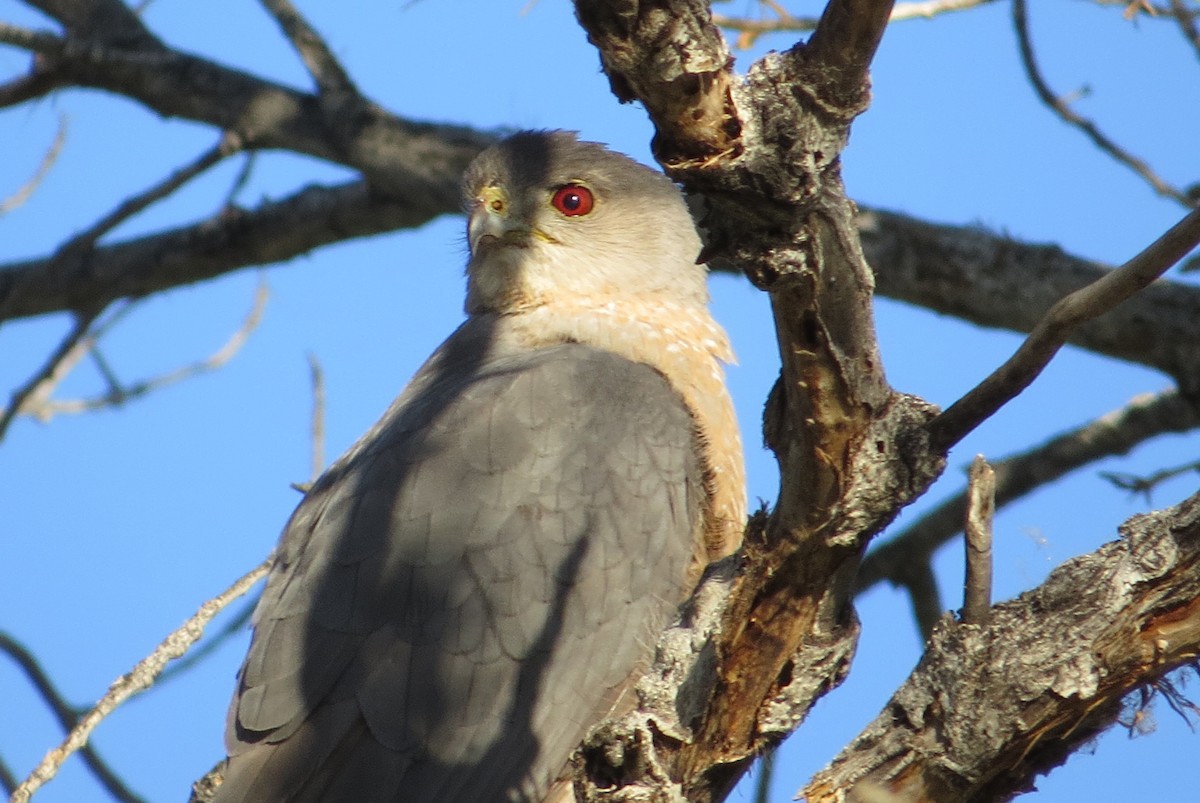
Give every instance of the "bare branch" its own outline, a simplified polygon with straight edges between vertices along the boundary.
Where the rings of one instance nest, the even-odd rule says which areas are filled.
[[[318,32],[314,29],[289,0],[260,0],[274,18],[287,38],[300,56],[322,95],[330,94],[359,95],[358,91],[352,80]]]
[[[764,34],[786,32],[802,32],[814,30],[819,21],[816,17],[794,17],[784,9],[772,3],[771,7],[778,15],[776,19],[761,20],[713,14],[713,22],[721,27],[740,32],[738,47],[749,48],[757,38]],[[990,3],[995,0],[917,0],[913,2],[897,2],[889,15],[889,23],[915,19],[928,19],[945,13],[967,10]]]
[[[259,599],[259,595],[255,595],[245,601],[240,609],[228,619],[226,623],[208,639],[165,668],[159,676],[157,684],[159,686],[185,673],[213,654],[228,640],[242,631],[250,621]]]
[[[22,670],[27,678],[50,708],[64,731],[68,731],[76,725],[80,712],[67,703],[37,660],[27,648],[5,633],[0,632],[0,650],[8,654]],[[114,798],[125,803],[144,803],[143,798],[132,792],[90,745],[84,745],[80,750],[80,755],[88,769]],[[16,787],[18,782],[13,777],[11,785],[5,782],[10,794]]]
[[[1120,268],[1097,281],[1063,298],[1051,308],[1013,356],[981,383],[930,423],[930,438],[936,447],[947,450],[1031,383],[1066,341],[1071,331],[1079,325],[1104,313],[1147,285],[1181,259],[1200,242],[1200,210],[1194,210],[1152,244]]]
[[[360,169],[376,190],[414,202],[458,206],[457,179],[472,157],[495,138],[467,128],[402,120],[374,104],[364,103],[352,114],[333,120],[316,97],[198,57],[173,50],[123,49],[95,39],[56,36],[0,22],[0,41],[51,57],[56,75],[66,82],[105,90],[136,100],[159,114],[200,121],[241,135],[247,148],[282,148]],[[454,176],[454,190],[446,195],[446,177]]]
[[[965,520],[966,574],[962,618],[964,624],[986,625],[990,614],[992,581],[992,521],[995,508],[995,474],[982,455],[977,455],[970,466],[967,496],[967,514]]]
[[[802,791],[809,803],[855,799],[858,784],[882,785],[905,800],[1005,800],[1030,787],[1035,776],[1060,764],[1073,752],[1119,718],[1122,699],[1132,690],[1158,681],[1176,668],[1193,663],[1200,648],[1200,493],[1173,508],[1134,517],[1121,527],[1121,539],[1058,567],[1041,587],[995,607],[987,626],[964,625],[946,616],[939,624],[919,666],[888,703],[878,718]]]
[[[1153,489],[1163,482],[1188,473],[1200,472],[1200,461],[1185,464],[1181,466],[1159,470],[1146,477],[1118,472],[1101,472],[1100,476],[1107,480],[1117,487],[1143,496],[1148,503]]]
[[[32,376],[28,382],[11,395],[9,406],[0,415],[0,442],[4,438],[10,425],[17,415],[23,411],[28,401],[36,397],[43,388],[56,384],[58,380],[81,356],[80,346],[84,341],[91,325],[99,312],[76,314],[72,328],[40,369]]]
[[[866,86],[866,73],[878,47],[893,9],[894,0],[829,0],[816,29],[805,46],[806,58],[813,58],[825,68],[831,70],[829,91],[835,92],[839,97],[852,97]]]
[[[141,49],[162,49],[162,44],[145,27],[136,12],[119,0],[28,0],[29,4],[55,19],[73,34],[81,35],[117,46]]]
[[[365,181],[330,187],[312,186],[279,201],[266,202],[251,212],[226,209],[206,221],[96,249],[69,259],[43,258],[0,267],[0,319],[27,317],[125,297],[136,297],[218,276],[243,268],[288,260],[326,244],[423,224],[441,214],[458,211],[458,202],[443,204],[420,198],[390,200],[374,195]],[[459,179],[446,177],[447,189]]]
[[[1027,244],[971,226],[938,225],[890,212],[877,210],[861,212],[857,223],[868,259],[874,266],[878,293],[985,326],[1031,332],[1058,299],[1105,276],[1111,269],[1066,253],[1058,246]],[[1200,393],[1200,331],[1194,323],[1200,319],[1200,287],[1161,279],[1103,316],[1069,332],[1069,343],[1104,355],[1145,365],[1170,375],[1185,393]]]
[[[0,785],[3,789],[5,794],[11,794],[13,790],[17,787],[18,779],[12,770],[0,756]]]
[[[192,645],[200,639],[207,624],[227,605],[248,591],[256,582],[267,574],[273,559],[269,558],[240,578],[221,594],[205,603],[182,627],[172,633],[148,656],[137,664],[130,672],[114,682],[106,694],[74,727],[60,746],[48,752],[44,759],[13,793],[10,803],[26,803],[37,789],[53,778],[67,758],[86,744],[91,734],[101,721],[132,696],[151,687],[169,662],[185,654]]]
[[[60,115],[58,126],[54,139],[39,164],[32,177],[15,192],[10,196],[0,201],[0,216],[8,213],[24,204],[45,178],[58,158],[65,140],[67,129],[67,119],[66,115]]]
[[[257,162],[258,151],[250,151],[245,154],[244,160],[224,200],[223,208],[228,209],[235,205],[237,197],[246,186]]]
[[[46,421],[60,414],[78,414],[121,405],[173,384],[219,369],[237,354],[259,324],[269,296],[269,289],[265,279],[260,278],[251,308],[240,326],[216,352],[204,359],[155,377],[130,384],[121,383],[112,371],[102,364],[102,369],[109,381],[110,387],[107,393],[95,397],[71,400],[45,400],[34,406],[26,405],[24,411]],[[95,356],[100,357],[95,349],[99,334],[89,337],[88,347]]]
[[[308,359],[311,377],[313,404],[311,426],[312,457],[309,484],[315,482],[323,471],[325,462],[324,453],[325,428],[324,419],[325,405],[324,376],[320,362],[314,354],[308,353]]]
[[[1140,395],[1128,405],[1079,428],[1062,434],[1041,445],[998,461],[993,466],[996,476],[996,505],[1003,506],[1075,469],[1108,456],[1125,454],[1135,446],[1153,437],[1170,432],[1184,432],[1200,426],[1200,409],[1178,392],[1172,390],[1155,395]],[[910,588],[914,574],[929,571],[929,562],[933,552],[961,531],[967,508],[966,493],[961,493],[943,503],[911,526],[870,552],[861,566],[856,580],[857,592],[861,593],[885,579]],[[934,616],[941,616],[940,606]]]
[[[1171,14],[1176,21],[1181,33],[1196,52],[1197,56],[1200,57],[1200,30],[1197,26],[1195,21],[1198,11],[1189,9],[1183,0],[1169,0],[1171,10]]]
[[[1039,99],[1065,122],[1079,129],[1099,148],[1120,163],[1128,167],[1144,179],[1159,194],[1177,201],[1187,207],[1196,206],[1196,202],[1186,196],[1183,192],[1164,181],[1142,160],[1134,156],[1106,135],[1090,120],[1076,113],[1064,99],[1056,95],[1049,87],[1041,73],[1034,54],[1028,29],[1026,0],[1013,0],[1012,9],[1014,26],[1016,30],[1021,58],[1027,76]]]
[[[0,108],[4,108],[17,105],[33,99],[44,97],[59,87],[63,84],[52,72],[38,67],[35,60],[35,67],[31,72],[0,85]]]
[[[242,149],[241,137],[231,132],[222,135],[218,144],[206,151],[190,163],[175,171],[160,182],[144,191],[127,199],[94,224],[70,239],[59,250],[59,254],[87,251],[91,249],[102,236],[159,200],[168,196],[227,157]]]
[[[943,613],[937,581],[930,561],[906,561],[904,578],[898,582],[908,592],[918,628],[924,639],[928,639]]]

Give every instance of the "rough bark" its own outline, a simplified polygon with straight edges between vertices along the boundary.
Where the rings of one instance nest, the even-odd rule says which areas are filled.
[[[831,2],[811,44],[761,59],[741,82],[733,80],[724,43],[708,21],[706,4],[683,2],[578,2],[577,11],[619,98],[641,100],[657,128],[654,151],[668,173],[703,201],[706,256],[742,271],[770,296],[784,368],[768,407],[765,434],[781,465],[781,491],[776,509],[753,524],[738,563],[713,576],[698,598],[708,601],[688,616],[690,636],[664,640],[644,711],[602,727],[582,754],[575,785],[581,801],[721,800],[758,752],[795,728],[815,701],[845,677],[858,629],[848,601],[853,573],[869,538],[935,478],[943,463],[922,438],[929,406],[893,392],[883,379],[871,316],[872,277],[859,245],[853,208],[841,184],[839,159],[852,121],[867,105],[866,72],[891,4]],[[677,698],[658,681],[685,684],[685,711],[654,709],[654,703]]]
[[[1035,777],[1061,764],[1071,753],[1117,720],[1127,693],[1160,680],[1173,670],[1196,662],[1200,649],[1200,497],[1198,493],[1176,507],[1131,518],[1121,529],[1121,539],[1058,567],[1043,585],[993,609],[988,625],[966,625],[947,615],[935,629],[922,661],[873,722],[802,791],[809,803],[867,800],[873,786],[907,801],[1003,801],[1032,788]]]

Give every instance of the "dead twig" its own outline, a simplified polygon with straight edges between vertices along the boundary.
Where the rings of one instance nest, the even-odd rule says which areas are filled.
[[[57,131],[53,140],[31,178],[11,195],[0,202],[0,216],[9,213],[24,204],[46,177],[60,155],[66,137],[68,125],[66,115],[60,115]]]
[[[995,474],[982,455],[976,455],[970,468],[967,497],[968,501],[965,528],[966,567],[962,621],[968,624],[987,624],[991,607],[992,575],[992,524],[995,508]]]
[[[183,655],[200,639],[207,624],[231,602],[241,596],[268,572],[271,562],[270,557],[233,583],[227,590],[203,604],[196,614],[170,635],[148,656],[137,664],[130,672],[118,679],[100,701],[77,722],[61,745],[49,751],[42,761],[12,794],[10,803],[27,803],[34,792],[56,775],[65,760],[84,745],[100,722],[132,696],[151,687],[170,661]]]
[[[154,203],[170,195],[192,179],[198,176],[229,156],[241,150],[243,146],[242,138],[234,132],[225,132],[215,146],[206,151],[190,163],[177,170],[157,184],[119,204],[114,210],[86,229],[68,240],[58,251],[59,256],[76,253],[88,250],[105,234]]]
[[[222,627],[203,643],[164,669],[158,679],[157,685],[161,686],[186,672],[213,654],[228,640],[243,630],[250,621],[260,596],[256,595],[246,601],[243,605]]]
[[[754,19],[713,13],[712,18],[715,25],[739,33],[737,47],[744,49],[751,47],[758,38],[765,34],[784,32],[802,32],[815,30],[820,19],[816,17],[795,17],[779,4],[770,0],[763,0],[762,4],[770,8],[776,15],[776,19]],[[991,3],[996,0],[915,0],[911,2],[897,3],[891,13],[889,23],[914,19],[928,19],[945,13],[966,10]]]
[[[322,95],[339,94],[358,96],[359,92],[347,72],[320,35],[288,0],[261,0],[262,4],[276,21],[301,58]]]
[[[27,383],[12,394],[9,405],[0,415],[0,442],[4,438],[10,425],[17,415],[25,409],[28,402],[43,392],[44,388],[51,387],[57,383],[69,368],[83,353],[80,349],[98,312],[76,313],[72,328],[39,370],[30,379]]]
[[[1195,22],[1196,15],[1200,13],[1200,9],[1189,9],[1183,0],[1169,0],[1171,16],[1175,19],[1182,35],[1196,52],[1198,58],[1200,58],[1200,31]]]
[[[0,632],[0,651],[7,653],[21,669],[27,678],[54,714],[64,731],[68,731],[76,725],[80,712],[64,699],[33,654],[23,645],[5,633]],[[88,769],[114,798],[125,803],[144,803],[144,799],[128,788],[125,784],[98,754],[91,745],[84,745],[80,750],[80,755]],[[13,778],[10,785],[5,778],[6,790],[10,793],[17,787],[17,780]]]
[[[938,585],[931,563],[927,560],[908,561],[902,577],[898,581],[908,593],[919,632],[927,640],[943,612]]]
[[[1145,394],[1134,399],[1127,405],[1083,426],[1061,434],[1026,451],[1009,456],[992,464],[996,477],[996,503],[998,508],[1085,465],[1109,456],[1125,454],[1142,442],[1167,432],[1185,432],[1200,426],[1200,411],[1175,389],[1153,395]],[[914,579],[929,571],[930,559],[935,550],[961,532],[967,508],[965,491],[944,502],[897,535],[873,550],[864,561],[857,576],[857,592],[861,593],[885,579],[914,593]],[[942,612],[934,587],[931,626]],[[918,622],[925,622],[918,607]],[[930,633],[922,624],[922,631],[926,636]]]
[[[230,361],[240,350],[260,323],[269,295],[269,287],[265,281],[260,281],[256,289],[251,308],[240,326],[219,349],[207,358],[167,373],[131,384],[122,383],[95,348],[101,333],[99,331],[79,345],[95,357],[101,370],[109,384],[109,391],[99,396],[70,400],[55,400],[47,398],[36,404],[25,403],[24,412],[35,416],[45,423],[57,415],[78,414],[121,405],[160,389],[220,368]]]
[[[1119,488],[1123,489],[1144,497],[1147,503],[1150,503],[1151,492],[1160,484],[1175,477],[1194,472],[1200,472],[1200,461],[1196,461],[1178,467],[1162,469],[1144,477],[1132,474],[1116,472],[1101,472],[1100,476]]]
[[[1075,112],[1066,101],[1051,90],[1040,70],[1034,54],[1028,24],[1026,0],[1013,0],[1012,17],[1016,32],[1021,60],[1027,76],[1038,98],[1050,109],[1065,122],[1081,131],[1100,149],[1118,162],[1128,167],[1141,177],[1159,194],[1177,201],[1187,207],[1197,206],[1183,191],[1174,187],[1157,175],[1146,162],[1134,156],[1101,131],[1094,122]]]
[[[324,420],[325,404],[325,395],[323,371],[320,363],[314,354],[309,353],[307,357],[310,369],[312,388],[313,405],[311,423],[312,460],[309,481],[310,485],[315,482],[323,470],[325,461],[324,454],[325,426]]]
[[[936,449],[947,450],[1027,387],[1040,373],[1066,341],[1073,329],[1107,311],[1149,284],[1186,255],[1200,242],[1200,210],[1193,210],[1157,240],[1120,268],[1108,273],[1098,280],[1060,299],[1042,318],[1014,355],[988,377],[930,423],[930,437]]]

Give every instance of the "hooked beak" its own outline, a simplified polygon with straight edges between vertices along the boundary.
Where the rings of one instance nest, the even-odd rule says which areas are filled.
[[[470,210],[468,222],[468,242],[472,254],[477,254],[479,250],[497,246],[509,245],[521,247],[528,245],[532,232],[530,228],[511,214],[512,210],[506,192],[499,186],[486,186],[479,191]]]

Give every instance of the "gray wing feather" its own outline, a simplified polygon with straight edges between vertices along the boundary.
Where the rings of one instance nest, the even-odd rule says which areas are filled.
[[[217,801],[531,801],[544,793],[591,722],[608,710],[632,671],[648,658],[653,638],[678,603],[700,513],[701,486],[691,419],[681,400],[655,370],[579,343],[464,363],[446,358],[455,351],[453,337],[371,431],[317,483],[290,520],[256,618],[254,641],[241,672],[226,734],[231,759]]]

